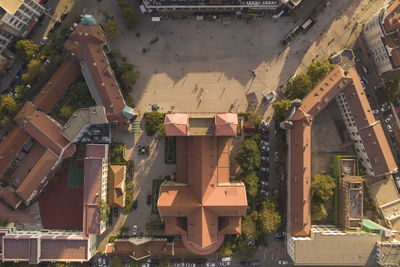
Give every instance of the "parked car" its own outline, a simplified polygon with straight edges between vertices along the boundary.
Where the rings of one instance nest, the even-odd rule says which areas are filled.
[[[262,119],[261,124],[262,126],[268,128],[269,127],[269,123],[263,120]]]
[[[265,134],[263,131],[260,136],[263,141],[269,141],[269,134]]]
[[[268,192],[262,189],[259,191],[259,192],[266,197],[267,195],[268,197]]]
[[[390,115],[385,118],[385,123],[389,123],[393,117],[391,113]]]
[[[288,261],[286,260],[279,260],[278,263],[284,265],[288,264]]]
[[[65,20],[65,19],[68,15],[70,13],[67,12],[65,13],[64,13],[60,16],[60,20],[62,21]]]
[[[276,95],[275,91],[272,91],[266,95],[265,96],[266,102],[269,104],[273,102],[276,96]]]
[[[137,225],[134,225],[133,228],[133,235],[136,236],[137,234],[137,229],[138,229]]]
[[[186,265],[183,263],[175,263],[175,266],[178,267],[183,267]]]
[[[267,167],[261,167],[260,170],[262,172],[269,173],[269,168]]]
[[[270,148],[268,147],[270,146],[264,145],[261,147],[261,150],[265,151],[269,151]]]
[[[366,87],[363,81],[361,79],[360,82],[364,90],[366,90]]]
[[[387,124],[387,128],[389,133],[391,133],[393,131],[392,126],[391,124]]]
[[[47,36],[46,36],[40,41],[40,45],[41,47],[45,45],[48,41],[49,40]]]
[[[379,110],[377,109],[373,110],[372,113],[376,115],[379,114]]]
[[[268,157],[267,158],[268,161],[269,159],[269,151],[263,150],[261,150],[261,152],[262,156]]]
[[[147,195],[147,198],[146,203],[149,205],[151,205],[151,200],[152,202],[151,195]]]
[[[381,110],[383,112],[388,111],[390,109],[390,105],[382,105]]]
[[[115,218],[116,217],[118,217],[119,211],[119,209],[118,208],[114,208],[113,210]]]
[[[263,180],[262,179],[261,184],[262,186],[267,187],[268,186],[268,182],[267,182]]]
[[[97,264],[98,266],[102,266],[102,258],[100,258],[102,257],[98,258]]]
[[[363,66],[362,67],[362,68],[365,74],[369,73],[368,72],[368,71],[367,67]]]
[[[262,156],[261,159],[261,161],[269,161],[269,157],[266,156]]]
[[[278,156],[278,152],[277,151],[274,153],[275,161],[276,162],[278,162],[279,158]]]
[[[240,261],[240,264],[246,266],[250,264],[250,262],[246,261]]]
[[[228,261],[222,261],[218,264],[221,266],[230,266],[230,262]]]
[[[185,266],[188,267],[194,267],[197,265],[194,263],[186,263]]]
[[[133,205],[133,209],[137,209],[137,200],[134,200]]]
[[[217,265],[213,262],[207,262],[206,265],[208,267],[214,267]]]
[[[297,76],[296,72],[295,74],[294,74],[288,79],[288,83],[294,82],[293,81]]]
[[[269,143],[267,141],[261,140],[260,142],[262,145],[269,146]]]
[[[265,175],[262,177],[262,181],[268,182],[269,180],[269,175]]]
[[[253,266],[257,266],[260,265],[260,261],[252,261],[248,263],[250,264],[249,265]]]
[[[150,44],[153,44],[159,40],[159,37],[153,37],[155,38],[151,39]]]

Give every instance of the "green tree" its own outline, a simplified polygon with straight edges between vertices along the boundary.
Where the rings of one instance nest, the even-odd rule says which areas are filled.
[[[271,198],[267,198],[267,199],[263,204],[261,211],[259,213],[259,222],[263,230],[269,233],[270,233],[277,230],[281,222],[281,217],[278,212],[276,208],[276,203]]]
[[[0,109],[0,113],[3,115],[7,115],[11,117],[14,117],[17,113],[20,107],[19,103],[17,103],[13,97],[7,94],[3,94],[1,97]]]
[[[232,247],[232,243],[230,241],[226,241],[226,239],[223,244],[219,250],[219,254],[223,257],[228,257],[232,255],[233,254]]]
[[[149,113],[145,113],[145,120],[146,118],[145,125],[145,129],[146,133],[148,136],[152,136],[155,134],[156,134],[160,127],[163,127],[165,113],[153,112],[147,112]]]
[[[122,16],[124,20],[125,20],[127,24],[127,28],[130,29],[134,27],[139,21],[139,17],[138,15],[132,8],[128,7],[124,7],[122,11]]]
[[[77,83],[73,85],[72,92],[73,93],[75,102],[78,102],[83,104],[85,106],[89,106],[87,105],[93,101],[90,92],[87,86],[86,82],[77,82]]]
[[[261,154],[256,141],[253,139],[246,139],[242,144],[240,150],[237,155],[235,159],[239,163],[241,167],[244,172],[249,172],[258,170],[260,166],[261,156]]]
[[[325,206],[323,202],[313,201],[311,207],[311,216],[313,221],[320,221],[324,219],[328,216]]]
[[[313,200],[320,200],[325,201],[329,199],[334,193],[334,190],[336,187],[335,179],[328,175],[315,174],[312,178],[311,191],[312,189],[312,196]]]
[[[72,116],[74,112],[71,106],[65,105],[60,109],[60,114],[62,118],[62,119],[67,120]]]
[[[136,81],[136,80],[140,78],[140,72],[135,70],[134,68],[123,73],[121,77],[124,87],[129,87],[133,85]]]
[[[105,221],[104,222],[108,221],[108,217],[110,213],[110,208],[104,200],[100,199],[98,203],[98,205],[97,209],[98,209],[101,221]]]
[[[242,236],[238,239],[237,243],[236,250],[238,253],[240,258],[245,259],[250,259],[254,257],[257,251],[257,247],[254,245],[249,245],[246,239]]]
[[[400,81],[397,79],[393,79],[395,80],[390,80],[386,82],[384,87],[380,88],[378,92],[378,99],[381,104],[387,103],[387,104],[391,103],[397,98],[400,96]]]
[[[258,235],[257,226],[257,216],[258,218],[257,212],[252,212],[252,213],[245,216],[242,223],[242,231],[246,238],[249,239],[254,240],[256,239]]]
[[[134,107],[134,101],[132,96],[130,95],[126,95],[124,98],[127,106],[132,107]]]
[[[128,0],[117,0],[118,4],[120,7],[121,8],[125,8],[130,6]]]
[[[273,103],[273,107],[275,111],[275,116],[277,120],[284,120],[289,114],[291,107],[291,101],[287,99],[286,99],[279,102],[275,102]]]
[[[112,58],[116,60],[120,60],[123,56],[123,55],[120,49],[116,49],[112,48],[109,53],[109,54]]]
[[[247,187],[247,194],[252,197],[255,197],[257,193],[259,188],[259,183],[258,185],[259,178],[256,173],[257,172],[253,171],[249,173],[247,171],[245,175],[244,174],[243,180]]]
[[[109,37],[115,37],[119,35],[120,33],[119,31],[117,22],[114,20],[110,20],[106,22],[103,25],[104,30],[105,34]]]
[[[1,115],[0,120],[0,128],[10,128],[13,124],[13,123],[9,116],[5,115]],[[4,176],[3,179],[4,181]]]
[[[27,86],[23,85],[17,85],[14,90],[15,93],[17,94],[16,99],[19,101],[23,101],[29,98],[31,90]]]
[[[26,62],[29,62],[35,55],[38,51],[39,50],[39,46],[31,41],[32,40],[19,40],[15,45],[16,51],[16,55],[22,60]]]
[[[308,94],[311,90],[313,86],[313,85],[310,78],[307,74],[300,74],[295,77],[293,81],[289,83],[287,88],[289,97],[290,99],[294,99],[298,98],[301,99]]]
[[[122,267],[123,264],[121,258],[117,256],[113,256],[115,257],[112,257],[110,264],[113,267]]]
[[[312,83],[312,87],[313,87],[327,75],[335,66],[331,64],[328,60],[316,60],[310,64],[307,69],[307,76],[308,74]]]
[[[43,64],[38,60],[32,59],[27,66],[28,68],[28,72],[27,72],[22,75],[22,79],[25,83],[29,84],[34,83],[42,78],[45,73],[45,68]]]
[[[163,122],[161,125],[160,123],[156,132],[157,139],[158,138],[162,138],[166,136],[165,128]]]

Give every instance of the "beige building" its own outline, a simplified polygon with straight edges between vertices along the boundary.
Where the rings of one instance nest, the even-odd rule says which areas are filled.
[[[0,0],[0,53],[8,46],[14,36],[16,37],[25,38],[29,32],[33,27],[37,21],[38,17],[42,15],[45,11],[44,7],[39,4],[37,0]]]
[[[338,186],[339,194],[339,224],[342,228],[347,229],[354,230],[358,230],[362,228],[363,210],[363,181],[362,177],[356,176],[347,176],[339,178],[339,188]]]

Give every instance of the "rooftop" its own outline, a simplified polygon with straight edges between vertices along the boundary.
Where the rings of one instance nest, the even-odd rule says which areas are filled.
[[[110,165],[109,168],[109,182],[108,180],[109,186],[109,191],[108,193],[109,197],[109,205],[111,206],[124,207],[125,181],[126,170],[126,166],[124,165]]]
[[[19,8],[24,1],[25,0],[12,0],[14,1],[6,0],[0,0],[0,6],[4,9],[9,13],[14,14]]]
[[[394,0],[391,4],[386,10],[386,16],[384,19],[383,26],[386,33],[389,33],[399,28],[400,28],[400,0]]]
[[[22,150],[25,143],[28,140],[29,136],[24,130],[17,126],[14,126],[11,131],[11,132],[6,135],[0,142],[0,173],[1,175],[16,157],[18,153]]]
[[[146,238],[141,238],[119,239],[115,240],[113,249],[113,253],[118,255],[129,255],[136,260],[144,259],[152,255],[165,255],[172,256],[174,255],[173,244],[167,242],[166,239],[154,239],[144,237]]]

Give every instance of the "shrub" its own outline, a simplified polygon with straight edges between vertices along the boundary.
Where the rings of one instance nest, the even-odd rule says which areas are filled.
[[[133,187],[133,183],[132,182],[128,182],[127,185],[127,189],[131,190]]]
[[[150,113],[145,113],[145,120],[146,118],[145,125],[145,129],[146,133],[148,136],[152,136],[158,132],[156,131],[160,131],[159,129],[164,127],[164,119],[165,113],[153,112],[148,112]]]

